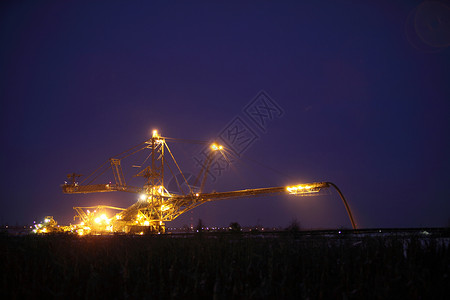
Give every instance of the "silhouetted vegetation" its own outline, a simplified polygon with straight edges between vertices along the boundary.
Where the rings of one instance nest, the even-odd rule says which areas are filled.
[[[349,235],[316,236],[268,235],[262,237],[238,236],[226,234],[207,235],[202,239],[168,236],[94,236],[88,237],[66,236],[28,236],[20,237],[0,236],[1,299],[41,299],[45,298],[92,299],[167,299],[172,298],[207,299],[297,299],[301,298],[320,299],[346,298],[351,299],[443,299],[449,296],[450,257],[447,238],[441,240],[423,236],[353,237]]]
[[[204,225],[202,219],[199,219],[197,224],[195,228],[197,233],[200,234],[202,234],[204,229]]]
[[[242,229],[239,223],[235,222],[231,222],[233,223],[230,223],[229,228],[229,232],[236,234],[238,234],[242,233]]]
[[[292,233],[296,233],[300,231],[300,224],[297,219],[293,219],[289,225],[286,229],[286,231],[288,231]]]

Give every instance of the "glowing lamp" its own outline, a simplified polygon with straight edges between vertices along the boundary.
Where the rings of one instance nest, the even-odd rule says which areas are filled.
[[[223,150],[223,146],[222,145],[218,145],[215,143],[214,142],[211,146],[211,148],[213,151],[222,150]]]
[[[319,192],[320,188],[320,187],[313,185],[301,184],[299,185],[286,187],[287,192],[291,194],[302,194]]]

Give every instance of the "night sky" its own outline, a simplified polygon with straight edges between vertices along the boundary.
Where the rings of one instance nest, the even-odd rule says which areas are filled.
[[[154,128],[166,137],[212,141],[238,123],[247,129],[247,144],[240,144],[240,155],[229,168],[208,181],[207,190],[225,191],[238,189],[277,186],[314,181],[332,181],[340,187],[352,208],[358,226],[363,228],[388,227],[448,226],[450,222],[450,3],[411,1],[242,1],[160,1],[153,3],[142,1],[4,1],[0,4],[1,196],[0,224],[30,224],[51,214],[61,224],[72,222],[73,206],[104,204],[126,207],[136,201],[138,195],[120,192],[84,195],[63,195],[60,186],[71,171],[87,175],[109,158],[149,138]],[[206,204],[178,218],[167,226],[194,225],[200,217],[207,226],[225,226],[234,221],[244,226],[256,225],[285,227],[296,218],[303,228],[351,228],[341,199],[333,189],[327,195],[312,197],[277,196],[217,201]],[[199,170],[193,158],[201,156],[202,145],[168,143],[185,173],[196,174]],[[262,98],[274,110],[266,111],[263,126],[247,112],[261,105]]]

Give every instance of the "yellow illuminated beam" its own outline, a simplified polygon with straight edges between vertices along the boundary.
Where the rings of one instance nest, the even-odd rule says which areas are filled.
[[[287,186],[286,189],[289,194],[298,194],[315,193],[319,192],[322,187],[327,187],[325,184],[321,183],[313,183],[311,184],[301,184],[293,186]]]

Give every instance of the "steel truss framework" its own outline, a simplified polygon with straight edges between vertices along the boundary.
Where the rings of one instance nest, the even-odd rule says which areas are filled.
[[[227,199],[258,196],[267,194],[286,193],[300,196],[315,195],[325,188],[334,187],[339,194],[344,204],[353,228],[357,229],[349,206],[342,193],[336,185],[330,182],[315,182],[286,187],[275,187],[239,190],[224,192],[202,193],[209,168],[216,155],[227,155],[228,151],[222,145],[212,144],[204,166],[197,177],[196,183],[201,184],[199,189],[189,185],[179,166],[166,142],[170,138],[161,137],[155,130],[151,138],[122,153],[110,159],[82,181],[78,183],[77,179],[83,175],[73,173],[68,175],[69,181],[62,185],[63,194],[79,194],[120,191],[140,194],[139,200],[126,209],[108,206],[82,207],[74,207],[77,213],[76,218],[81,219],[79,224],[70,226],[67,230],[75,231],[81,234],[93,234],[113,232],[136,233],[165,233],[165,223],[173,220],[182,214],[206,202]],[[150,152],[144,162],[147,166],[134,176],[145,178],[145,184],[141,187],[127,185],[121,165],[122,160],[136,153],[145,150]],[[184,182],[180,182],[174,177],[181,193],[179,194],[170,193],[164,186],[164,173],[166,168],[174,175],[165,156],[170,158],[177,170],[182,176]],[[92,183],[108,169],[112,170],[115,183]],[[107,217],[104,212],[108,209],[118,211],[111,217]],[[182,184],[186,184],[188,191],[183,191]]]

